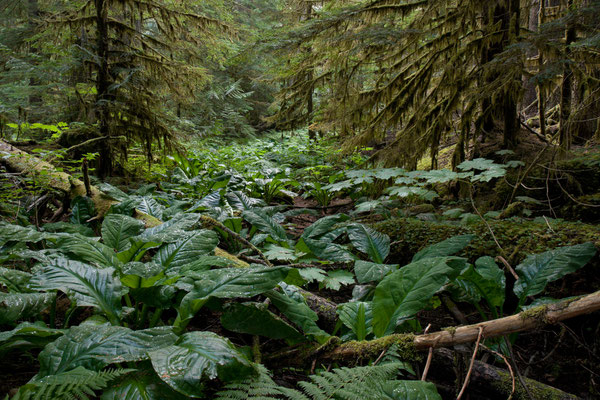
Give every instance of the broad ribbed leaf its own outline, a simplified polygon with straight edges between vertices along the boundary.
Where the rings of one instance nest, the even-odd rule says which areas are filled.
[[[423,308],[435,293],[453,277],[459,274],[465,265],[464,259],[452,257],[442,257],[438,258],[427,258],[414,262],[387,276],[376,286],[373,302],[373,325],[375,336],[380,337],[393,333],[398,323],[407,318],[411,317]]]
[[[223,298],[249,298],[263,293],[275,287],[277,284],[285,279],[290,269],[286,267],[260,267],[256,268],[226,268],[207,271],[201,275],[201,279],[196,281],[194,289],[187,294],[182,300],[180,305],[177,326],[185,325],[203,305],[210,297]]]
[[[328,240],[317,240],[308,238],[304,238],[299,241],[296,246],[297,249],[303,252],[312,253],[320,259],[325,260],[344,263],[354,261],[356,258],[346,247],[336,243],[332,243]]]
[[[37,315],[51,305],[55,299],[55,293],[4,293],[0,292],[0,324],[8,324]]]
[[[387,275],[391,272],[398,270],[398,265],[392,265],[375,263],[366,261],[359,260],[355,261],[354,270],[358,283],[362,284],[370,282],[379,282]]]
[[[454,255],[462,250],[472,241],[475,236],[473,235],[458,235],[460,236],[455,236],[433,245],[428,246],[420,251],[413,257],[412,262],[418,261],[422,259],[436,257],[444,257]]]
[[[66,334],[47,346],[39,355],[40,369],[38,376],[42,377],[68,371],[80,366],[97,371],[111,364],[139,361],[148,359],[147,352],[173,344],[178,339],[170,327],[162,327],[136,331],[124,327],[104,325],[95,326],[91,325],[83,325],[71,328]]]
[[[112,214],[105,217],[102,226],[102,237],[104,244],[115,249],[116,252],[121,252],[127,250],[131,245],[129,238],[139,235],[144,229],[144,223],[141,221],[125,215]]]
[[[143,196],[145,197],[140,197],[136,198],[136,208],[140,211],[144,213],[152,216],[162,221],[163,213],[165,207],[161,205],[153,198],[148,196]]]
[[[53,341],[65,332],[62,330],[49,328],[41,322],[32,323],[24,322],[12,330],[8,331],[0,332],[0,357],[7,353],[8,351],[17,347],[22,350],[30,348],[41,348]]]
[[[308,307],[305,300],[300,293],[288,286],[288,290],[283,289],[284,293],[276,291],[270,291],[266,294],[272,302],[274,306],[278,309],[293,323],[302,329],[305,334],[326,338],[330,335],[319,328],[316,323],[318,316],[313,310]],[[281,287],[287,287],[283,283]]]
[[[256,368],[253,363],[246,359],[229,340],[211,332],[196,332],[185,333],[176,344],[149,352],[149,354],[154,368],[160,378],[175,390],[187,396],[194,397],[203,397],[204,380],[218,378],[225,382],[231,380],[242,380],[248,376],[256,373]]]
[[[390,250],[390,239],[388,235],[376,231],[362,224],[352,224],[348,226],[348,237],[356,249],[368,255],[372,261],[381,264],[384,262],[388,255]]]
[[[196,225],[200,217],[200,214],[179,214],[170,220],[162,224],[152,228],[147,229],[141,234],[134,239],[144,242],[172,243],[182,239],[189,235],[188,231]]]
[[[596,246],[592,243],[586,243],[577,245],[559,248],[539,254],[529,256],[520,264],[515,268],[519,276],[514,288],[515,294],[519,297],[522,305],[528,296],[533,296],[542,292],[545,288],[547,284],[563,277],[568,274],[575,272],[589,262],[592,257],[596,254]]]
[[[264,336],[273,339],[284,339],[294,341],[299,341],[303,340],[303,336],[297,330],[277,316],[269,311],[261,303],[232,303],[225,311],[221,317],[221,322],[224,328],[234,332],[241,333]]]
[[[231,192],[226,192],[225,197],[229,203],[234,209],[239,210],[248,210],[258,206],[267,205],[260,199],[252,198],[240,191],[235,191]]]
[[[200,231],[189,232],[187,237],[174,243],[163,245],[159,250],[154,258],[155,262],[163,266],[163,268],[176,268],[191,263],[201,256],[212,254],[219,241],[218,236],[214,231],[206,230],[198,230]]]
[[[61,234],[56,246],[56,250],[68,255],[73,259],[100,267],[114,267],[118,268],[121,264],[121,262],[112,248],[94,239],[76,234]]]
[[[350,302],[339,305],[337,312],[341,321],[355,334],[358,340],[365,340],[366,337],[373,332],[372,327],[372,316],[371,303],[365,302]]]
[[[0,222],[0,243],[6,243],[11,241],[29,243],[36,243],[42,241],[42,240],[55,239],[56,235],[52,233],[41,232],[37,231],[34,227],[30,226],[25,227],[4,222]]]
[[[88,220],[89,220],[95,216],[94,202],[90,199],[92,198],[79,196],[72,200],[72,212],[70,220],[72,224],[86,224]]]
[[[263,211],[257,209],[255,210],[247,210],[243,212],[243,218],[255,227],[260,231],[268,234],[274,239],[278,241],[287,241],[287,235],[283,227],[279,224],[271,217]]]
[[[381,397],[386,400],[442,400],[442,398],[437,391],[435,384],[423,381],[390,381],[382,384],[381,388],[383,393],[386,397]]]
[[[144,370],[137,373],[131,374],[124,378],[116,382],[108,389],[103,392],[99,400],[185,400],[190,398],[173,390],[159,378],[153,370]]]
[[[10,292],[24,293],[29,291],[27,285],[32,275],[30,273],[8,268],[0,267],[0,284],[5,286],[8,290]]]
[[[329,216],[322,218],[318,220],[310,226],[305,229],[301,237],[304,238],[317,239],[321,236],[333,230],[336,225],[349,219],[348,215],[342,214],[337,214],[335,215]]]
[[[92,266],[75,261],[59,258],[46,265],[30,279],[30,287],[35,290],[40,291],[60,290],[76,300],[78,306],[89,306],[97,308],[104,312],[113,323],[121,314],[121,297],[125,292],[122,287],[119,279],[114,276],[115,270],[111,268],[98,269]]]

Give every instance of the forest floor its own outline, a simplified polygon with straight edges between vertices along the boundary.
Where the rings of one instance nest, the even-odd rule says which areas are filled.
[[[465,268],[429,292],[424,292],[413,315],[393,330],[419,334],[495,318],[498,313],[508,315],[545,302],[588,294],[600,289],[600,258],[584,243],[600,244],[600,231],[594,208],[573,202],[585,198],[588,203],[600,196],[600,164],[596,153],[581,148],[577,156],[551,165],[558,170],[551,177],[546,159],[525,176],[518,154],[496,154],[487,148],[488,161],[478,161],[466,183],[476,195],[474,201],[453,195],[456,177],[449,172],[413,173],[396,169],[366,168],[359,161],[326,161],[329,147],[309,144],[303,136],[284,142],[269,137],[241,147],[196,150],[166,166],[169,175],[121,188],[97,182],[99,188],[119,202],[111,209],[112,221],[121,218],[136,233],[135,223],[128,219],[134,208],[161,221],[175,221],[198,215],[210,217],[257,247],[253,249],[218,226],[219,247],[243,259],[298,270],[294,278],[289,275],[283,288],[296,285],[335,306],[333,326],[317,308],[318,324],[311,327],[287,313],[264,292],[241,297],[255,302],[239,304],[263,310],[260,318],[275,315],[286,327],[270,320],[269,327],[300,335],[302,341],[262,331],[241,321],[235,328],[223,321],[232,316],[236,296],[214,297],[196,313],[183,332],[211,332],[227,339],[271,370],[275,383],[288,388],[316,373],[346,365],[369,365],[381,359],[348,359],[343,362],[304,360],[304,366],[288,365],[270,356],[320,340],[316,330],[341,337],[341,341],[378,339],[375,322],[382,319],[379,303],[388,283],[401,276],[398,263],[410,271],[416,257],[432,245],[468,235],[470,239],[452,251],[434,247],[438,258],[463,260]],[[110,243],[108,224],[95,216],[94,205],[83,197],[64,204],[64,197],[25,172],[4,169],[0,175],[0,183],[4,188],[0,201],[3,219],[11,223],[0,227],[0,260],[4,268],[21,271],[34,281],[41,272],[33,261],[51,255],[96,265],[128,248],[117,240],[111,256],[104,252]],[[600,395],[600,321],[598,312],[507,337],[508,341],[489,338],[485,345],[506,355],[519,375],[589,400]],[[0,394],[14,391],[38,374],[39,362],[48,363],[41,349],[54,346],[50,339],[11,341],[0,336],[1,370]],[[102,306],[76,304],[68,286],[60,291],[53,309],[30,310],[16,318],[2,317],[2,332],[7,332],[25,321],[35,321],[45,327],[69,330],[105,314]],[[454,363],[435,355],[429,376],[441,398],[454,399],[468,369],[473,347],[463,345],[456,347]],[[136,288],[130,286],[136,323],[122,317],[123,326],[145,328],[144,316],[156,316],[161,326],[177,325],[181,306],[176,304],[189,288],[182,283],[174,289],[182,295],[164,299],[173,305],[158,308]],[[546,280],[534,282],[542,289],[509,306],[509,299],[514,295],[499,255],[522,277],[532,269]],[[165,260],[160,256],[182,240],[182,232],[173,231],[174,237],[136,257],[149,268]],[[469,393],[471,399],[506,398],[506,390],[492,390],[483,381],[473,380]],[[498,280],[485,280],[483,275],[469,275],[466,265],[480,265],[485,257],[498,262],[488,267]],[[403,371],[403,380],[419,379],[425,368],[425,353]],[[477,359],[506,371],[503,360],[483,350]],[[98,249],[101,259],[66,245],[65,239]],[[187,394],[188,388],[169,381],[158,381],[165,389]],[[2,280],[5,295],[17,294],[22,285]],[[358,268],[358,264],[383,271],[377,279]],[[211,396],[222,388],[213,380],[204,388]],[[366,309],[347,317],[354,304],[362,304]],[[142,362],[135,366],[148,375],[152,369]],[[200,234],[197,228],[186,227],[187,235]],[[542,182],[546,185],[544,191],[529,190]],[[521,181],[522,187],[512,191],[511,182]],[[201,268],[186,258],[186,268]],[[121,274],[121,283],[130,284],[126,274]],[[201,259],[201,250],[187,249]],[[41,240],[33,232],[47,234]],[[292,300],[292,293],[279,288]],[[509,207],[505,197],[512,197]],[[141,237],[139,231],[130,239]]]

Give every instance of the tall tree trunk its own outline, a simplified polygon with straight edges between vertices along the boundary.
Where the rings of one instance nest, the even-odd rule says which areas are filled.
[[[565,60],[562,85],[561,90],[560,115],[559,127],[560,131],[560,145],[563,150],[569,150],[572,142],[572,130],[568,121],[571,113],[572,93],[573,80],[571,68],[569,64],[569,59],[571,52],[569,47],[576,39],[576,32],[572,24],[568,24],[565,34]],[[568,10],[573,9],[573,0],[568,0]]]
[[[96,107],[99,126],[99,132],[102,137],[108,137],[102,143],[99,153],[100,153],[98,170],[98,174],[101,178],[112,175],[112,155],[110,138],[110,128],[109,123],[110,113],[108,105],[110,101],[110,95],[109,91],[110,83],[108,56],[109,51],[108,38],[108,5],[106,0],[95,0],[96,10],[97,43],[98,57],[100,63],[97,75],[96,84],[97,93],[96,100]]]
[[[315,131],[309,127],[312,123],[312,115],[314,111],[314,101],[313,103],[314,86],[312,83],[314,76],[314,72],[312,68],[310,68],[307,74],[306,79],[310,82],[310,87],[307,94],[307,115],[309,128],[308,129],[308,135],[310,141],[316,141],[317,139],[316,131]],[[312,1],[306,1],[305,6],[305,14],[303,19],[308,20],[312,19],[313,11]],[[309,54],[312,52],[312,48],[310,47],[306,50]]]
[[[35,87],[40,84],[39,80],[35,76],[31,76],[29,80],[30,91],[29,98],[29,105],[30,109],[35,109],[39,107],[42,103],[42,99],[40,95],[36,91]],[[28,0],[28,23],[29,27],[32,32],[37,28],[37,21],[40,16],[38,0]],[[38,54],[38,48],[33,44],[29,48],[29,54]]]
[[[510,88],[505,92],[503,104],[504,130],[504,147],[510,149],[516,148],[517,143],[517,139],[519,128],[517,108],[517,95],[514,88]],[[506,40],[506,45],[517,42],[520,32],[520,0],[510,0],[508,9],[502,17],[502,25]],[[514,87],[521,87],[521,82],[515,82]]]
[[[544,90],[542,82],[539,82],[537,87],[538,109],[540,128],[540,133],[544,138],[546,135],[546,129],[545,106],[545,100]],[[544,23],[545,9],[545,0],[540,0],[538,18],[538,31]],[[544,57],[542,49],[540,48],[538,58],[538,67],[540,74],[542,70],[544,63]]]

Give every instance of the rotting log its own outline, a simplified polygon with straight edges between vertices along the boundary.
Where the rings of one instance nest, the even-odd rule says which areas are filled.
[[[84,182],[71,176],[65,172],[57,171],[55,166],[32,155],[15,147],[0,139],[0,153],[4,153],[7,155],[0,159],[10,170],[27,174],[38,180],[39,185],[54,189],[66,194],[72,199],[79,196],[86,196],[86,186]],[[91,193],[90,197],[94,204],[98,217],[102,217],[107,213],[111,206],[120,203],[111,197],[105,194],[93,185],[88,189]],[[149,228],[162,224],[162,221],[148,214],[135,210],[134,217],[144,222],[145,226]],[[248,264],[220,248],[215,248],[215,255],[229,259],[237,266],[247,267]]]
[[[484,396],[491,399],[505,400],[511,395],[512,391],[513,378],[507,370],[476,360],[473,365],[470,383],[467,392],[476,398],[479,396]],[[570,394],[559,389],[545,384],[536,380],[524,377],[524,381],[534,400],[544,400],[548,399],[559,400],[576,400],[580,398]],[[437,381],[439,379],[445,381],[452,378],[448,377],[447,371],[454,369],[455,357],[454,352],[447,349],[437,349],[434,353],[433,365],[437,366],[432,371],[432,380]],[[522,386],[518,379],[515,379],[515,391],[512,399],[517,400],[531,400],[525,389]]]

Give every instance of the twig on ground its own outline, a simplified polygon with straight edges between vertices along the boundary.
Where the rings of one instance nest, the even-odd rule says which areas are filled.
[[[465,380],[457,398],[457,400],[461,399],[469,383],[471,374],[472,374],[473,368],[478,351],[479,347],[483,334],[484,328],[480,326],[479,331],[479,332],[473,353],[470,364]]]

